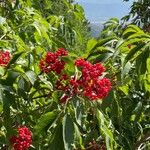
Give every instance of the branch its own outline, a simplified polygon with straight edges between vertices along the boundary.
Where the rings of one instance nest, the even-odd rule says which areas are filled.
[[[149,132],[145,135],[144,136],[141,140],[137,141],[137,142],[134,147],[134,150],[138,150],[139,148],[140,146],[141,148],[141,145],[148,141],[150,141],[150,132]]]

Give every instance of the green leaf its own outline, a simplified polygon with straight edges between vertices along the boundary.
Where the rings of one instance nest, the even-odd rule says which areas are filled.
[[[41,36],[42,36],[41,30],[40,30],[38,22],[35,21],[32,25],[35,27],[40,37]]]
[[[65,150],[69,150],[73,149],[74,139],[74,125],[70,116],[71,115],[66,114],[63,120],[63,138]]]
[[[116,50],[110,47],[99,46],[101,47],[96,47],[96,49],[92,51],[88,57],[88,58],[92,56],[95,56],[99,54],[110,53],[114,53],[115,51]]]
[[[36,74],[32,71],[30,71],[32,70],[28,71],[25,73],[32,85],[34,85],[34,81],[35,82],[37,78]]]
[[[6,18],[5,18],[1,16],[0,17],[0,25],[4,24],[6,22]]]
[[[11,93],[7,91],[4,91],[2,97],[3,95],[3,117],[5,121],[4,120],[4,125],[7,132],[6,133],[6,138],[9,138],[11,134],[12,128],[11,130],[12,124],[12,118],[10,116],[10,108],[11,104],[10,103],[11,99],[9,98],[13,95],[9,94]]]
[[[60,98],[62,95],[63,94],[59,91],[54,91],[52,94],[53,100],[57,103],[59,103]]]
[[[49,147],[47,147],[51,150],[64,150],[63,135],[62,126],[63,125],[59,123],[55,129],[55,130],[53,134],[52,138],[49,143]]]
[[[146,38],[131,38],[133,39],[129,39],[122,43],[118,48],[119,48],[124,51],[124,48],[131,44],[132,45],[139,43],[137,42],[141,42],[148,39]]]
[[[46,76],[42,75],[39,75],[38,78],[52,91],[53,91],[53,86],[51,82],[47,80]]]
[[[89,60],[94,62],[95,63],[100,62],[104,62],[108,60],[112,55],[113,57],[113,53],[105,53],[95,56],[91,57]]]
[[[87,44],[86,53],[88,53],[92,51],[95,47],[97,43],[97,40],[93,39],[90,39]]]
[[[119,89],[127,96],[129,92],[129,87],[126,85],[122,86],[120,86]]]
[[[3,110],[3,105],[0,99],[0,114]]]
[[[144,80],[144,85],[145,91],[146,91],[150,92],[150,75],[147,75],[146,80]]]
[[[144,33],[140,28],[135,25],[129,25],[125,31],[123,33],[123,37],[125,38],[129,37],[129,36],[134,34],[135,33]]]
[[[69,73],[70,73],[71,76],[73,74],[75,70],[74,63],[72,59],[73,58],[66,56],[68,57],[63,57],[62,60],[66,62],[65,66],[65,70]]]
[[[3,85],[0,84],[0,102],[4,101],[3,100],[3,95],[4,89],[5,89]]]
[[[148,58],[146,62],[147,62],[147,66],[146,64],[147,67],[147,71],[149,75],[150,73],[150,58]]]
[[[19,75],[19,73],[15,71],[8,71],[8,75],[5,81],[6,83],[6,85],[11,85],[11,87],[16,80]]]
[[[18,88],[24,91],[25,92],[26,91],[30,91],[31,85],[28,79],[27,79],[23,76],[19,76],[18,84]],[[20,94],[20,93],[19,92],[19,94]]]
[[[102,133],[104,137],[105,136],[106,143],[107,149],[113,149],[113,144],[115,141],[113,136],[113,132],[108,128],[109,123],[106,119],[102,112],[99,110],[98,109],[96,115],[98,122],[98,123],[100,134]]]
[[[83,126],[83,120],[85,115],[84,112],[84,108],[83,103],[79,100],[75,98],[73,100],[74,109],[75,113],[75,117],[77,122],[80,126]]]
[[[142,102],[138,102],[137,106],[136,107],[133,111],[133,112],[135,115],[134,121],[135,123],[138,122],[142,114],[143,108],[144,108]]]
[[[35,135],[41,134],[43,130],[44,131],[46,127],[47,129],[48,125],[50,127],[55,120],[58,114],[58,110],[53,110],[55,111],[49,112],[43,115],[39,118],[38,122],[34,128],[35,132]]]
[[[149,57],[149,53],[150,55],[149,50],[147,47],[136,59],[136,69],[139,75],[145,74],[147,70],[147,60]]]
[[[13,54],[13,56],[8,65],[7,66],[8,69],[10,65],[16,62],[19,57],[25,52],[22,51],[20,52],[16,52],[18,53]]]
[[[98,47],[103,46],[109,42],[109,43],[114,40],[115,40],[119,39],[115,36],[110,36],[112,37],[108,37],[104,39],[100,39],[97,44],[96,46]]]
[[[142,52],[141,49],[142,49],[144,45],[143,44],[139,44],[139,45],[131,49],[130,51],[125,58],[124,64],[125,64],[132,59],[133,59],[135,54],[140,51]]]
[[[76,146],[77,147],[81,147],[79,148],[84,149],[82,137],[78,127],[74,122],[75,135],[74,141]]]
[[[108,95],[102,102],[101,107],[104,112],[108,107],[109,107],[112,102],[114,98],[114,91],[112,91],[114,90],[110,91]]]
[[[127,63],[126,63],[122,70],[121,75],[121,77],[123,80],[126,74],[127,76],[132,66],[130,62],[129,62]]]
[[[129,36],[128,39],[140,38],[143,39],[141,38],[146,39],[149,41],[150,36],[148,34],[142,33],[136,33],[134,34]]]
[[[5,73],[5,68],[1,66],[0,67],[0,76],[3,76]]]

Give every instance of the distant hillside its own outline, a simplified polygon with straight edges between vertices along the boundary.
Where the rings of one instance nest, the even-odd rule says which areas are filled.
[[[91,35],[94,37],[98,37],[100,33],[100,32],[103,28],[103,25],[99,23],[90,23],[91,31]]]

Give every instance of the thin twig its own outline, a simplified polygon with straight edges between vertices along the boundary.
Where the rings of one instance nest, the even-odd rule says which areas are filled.
[[[144,136],[141,140],[137,141],[137,142],[134,147],[134,150],[138,150],[141,145],[148,141],[150,141],[150,132],[148,132],[148,133],[144,135]]]

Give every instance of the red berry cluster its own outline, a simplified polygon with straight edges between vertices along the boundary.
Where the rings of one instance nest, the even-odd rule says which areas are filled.
[[[44,57],[46,58],[41,59],[39,66],[41,71],[45,73],[48,73],[52,71],[56,72],[58,74],[62,73],[61,72],[64,68],[65,62],[62,60],[61,59],[62,56],[67,56],[68,54],[68,53],[65,49],[61,48],[59,48],[56,52],[52,53],[54,52],[47,52],[46,56]]]
[[[93,141],[91,141],[88,145],[87,149],[90,150],[107,150],[106,145],[104,142],[99,143],[93,139]]]
[[[18,135],[13,136],[11,137],[10,142],[11,143],[14,150],[27,150],[30,146],[32,142],[32,132],[25,126],[18,128]]]
[[[78,89],[79,85],[75,78],[76,77],[72,77],[70,78],[65,74],[60,77],[60,80],[57,81],[56,84],[56,89],[63,91],[64,94],[63,95],[60,100],[61,103],[63,103],[70,99],[70,98],[78,93]]]
[[[9,51],[0,51],[0,66],[7,66],[8,62],[9,63],[11,56]]]
[[[75,95],[80,94],[81,94],[86,97],[87,97],[92,100],[96,100],[105,98],[110,90],[111,88],[111,84],[110,80],[104,77],[103,78],[103,73],[105,70],[105,69],[101,63],[91,64],[90,62],[83,60],[85,59],[80,58],[75,61],[75,65],[79,68],[80,68],[82,75],[79,77],[75,75],[74,76],[69,78],[67,75],[61,75],[59,79],[56,83],[56,89],[61,91],[64,93],[60,99],[61,103],[64,103],[65,102]],[[45,58],[40,61],[40,68],[42,72],[48,73],[51,71],[53,71],[57,73],[57,74],[61,74],[61,73],[64,68],[65,62],[62,60],[61,59],[62,56],[66,56],[69,54],[68,53],[65,49],[61,48],[59,48],[55,53],[51,52],[47,52]]]
[[[92,100],[102,99],[107,96],[107,95],[111,88],[111,84],[110,80],[104,77],[102,77],[102,75],[105,70],[105,69],[101,63],[98,63],[94,64],[94,65],[89,62],[84,60],[85,59],[77,59],[75,63],[75,65],[81,69],[82,75],[78,82],[80,86],[83,90],[83,95],[87,97]]]
[[[83,59],[78,59],[75,61],[75,65],[81,69],[81,73],[82,73],[80,77],[77,77],[75,74],[74,76],[70,78],[66,75],[62,75],[58,81],[56,83],[56,89],[60,90],[64,93],[60,100],[61,104],[65,102],[75,95],[78,94],[85,95],[83,96],[90,98],[88,99],[95,100],[102,99],[106,97],[111,88],[111,84],[110,80],[105,77],[102,76],[105,69],[101,63],[91,64],[90,62],[86,61]]]

